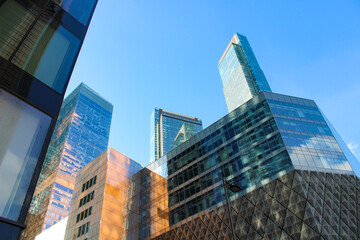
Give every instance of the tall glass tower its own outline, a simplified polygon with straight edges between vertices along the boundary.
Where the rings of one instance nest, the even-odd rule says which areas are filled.
[[[75,178],[79,170],[107,149],[112,115],[113,106],[99,95],[84,84],[82,83],[66,98],[60,112],[54,133],[50,143],[37,185],[26,222],[27,227],[22,234],[22,239],[32,239],[38,234],[61,220],[68,215],[75,182]]]
[[[13,0],[2,0],[0,4],[0,136],[0,226],[1,238],[9,240],[18,239],[21,230],[25,228],[24,224],[30,203],[56,122],[69,80],[98,0],[83,1],[79,0],[45,1]]]
[[[200,119],[172,112],[157,108],[155,108],[151,115],[150,124],[150,163],[161,157],[168,152],[174,147],[177,146],[202,130],[202,122]]]
[[[218,66],[223,85],[223,89],[229,113],[258,94],[263,91],[272,92],[266,78],[258,63],[246,37],[237,33],[236,32],[219,62]]]

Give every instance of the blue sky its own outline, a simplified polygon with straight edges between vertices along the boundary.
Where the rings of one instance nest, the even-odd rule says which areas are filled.
[[[205,127],[227,114],[227,110],[217,65],[220,58],[234,33],[238,32],[247,36],[260,65],[274,92],[312,99],[317,103],[347,144],[351,147],[356,157],[360,158],[360,4],[358,0],[318,1],[258,0],[254,1],[234,0],[222,1],[202,0],[194,1],[100,0],[98,4],[67,90],[67,95],[82,81],[113,103],[114,107],[109,146],[130,157],[145,166],[149,163],[150,114],[155,107],[201,118]]]

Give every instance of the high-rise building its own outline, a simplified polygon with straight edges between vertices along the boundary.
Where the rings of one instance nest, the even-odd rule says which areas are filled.
[[[0,148],[0,187],[1,191],[0,204],[0,226],[1,238],[10,240],[18,238],[21,230],[25,228],[24,223],[39,174],[56,121],[70,77],[97,2],[96,0],[85,1],[77,0],[51,1],[6,0],[0,2]]]
[[[185,141],[202,130],[202,122],[200,119],[172,112],[157,108],[155,108],[151,114],[150,123],[150,163],[161,157],[171,150],[173,147],[178,145]],[[179,133],[180,130],[183,133]]]
[[[229,113],[258,94],[262,91],[272,92],[263,72],[258,63],[246,37],[237,33],[235,33],[219,62],[218,66],[223,84],[223,90]]]
[[[107,149],[109,137],[113,106],[98,94],[84,84],[82,82],[64,101],[46,156],[40,175],[26,221],[27,227],[22,234],[22,239],[32,239],[42,231],[50,227],[67,216],[69,209],[74,188],[76,175],[79,170],[98,156]]]
[[[234,227],[234,234],[240,239],[311,239],[316,238],[355,239],[360,236],[359,228],[360,220],[358,213],[360,206],[360,179],[356,177],[334,133],[316,104],[311,100],[266,92],[261,93],[186,141],[126,180],[121,174],[111,174],[115,187],[106,186],[109,190],[103,194],[103,190],[96,194],[95,188],[94,204],[101,203],[102,207],[90,205],[83,206],[83,201],[91,201],[93,188],[82,194],[82,188],[103,170],[95,168],[83,169],[81,181],[77,179],[75,190],[78,194],[71,207],[66,239],[72,239],[79,236],[83,239],[100,238],[105,236],[111,239],[207,239],[232,239],[232,229],[224,191],[223,176],[231,185],[237,185],[241,190],[235,194],[230,191],[229,204]],[[122,168],[94,162],[91,165],[105,166],[113,172],[127,173]],[[92,218],[87,218],[90,206]],[[122,196],[121,189],[128,189]]]
[[[134,213],[138,213],[140,199],[138,194],[140,188],[144,188],[140,185],[148,186],[150,181],[140,181],[139,175],[135,176],[141,169],[141,165],[131,159],[111,148],[107,150],[80,171],[76,178],[76,183],[65,235],[65,239],[138,239],[138,231],[129,231],[138,225],[139,215]],[[163,184],[163,190],[166,189],[167,184]],[[151,194],[155,197],[155,191]],[[138,179],[136,182],[132,179]],[[164,191],[158,193],[164,194]]]
[[[113,207],[99,207],[91,209],[91,215],[114,219],[120,224],[106,224],[92,225],[83,217],[90,214],[87,206],[78,209],[80,205],[92,198],[92,190],[81,194],[73,204],[75,213],[70,213],[73,222],[67,225],[73,230],[65,239],[98,237],[101,232],[105,232],[109,238],[130,239],[289,239],[356,239],[360,237],[360,180],[355,174],[356,165],[353,156],[314,101],[260,90],[231,112],[208,127],[186,140],[185,144],[176,144],[186,133],[186,127],[182,127],[176,134],[174,148],[127,180],[120,179],[127,185],[118,189],[129,189],[128,194],[123,197],[114,190],[107,195],[118,197],[116,206],[121,205],[126,209],[103,215],[101,209],[109,209]],[[92,169],[89,175],[75,186],[78,192],[95,176]],[[106,193],[98,195],[97,202],[104,202],[107,197]],[[229,199],[226,198],[225,189],[229,190]],[[236,186],[236,192],[230,192]],[[84,220],[76,224],[77,219]],[[114,178],[120,175],[114,174]]]
[[[233,194],[228,188],[230,213],[232,217],[234,234],[240,239],[313,239],[318,238],[355,239],[360,237],[360,219],[358,213],[360,206],[360,180],[355,174],[332,129],[314,101],[295,97],[266,92],[262,92],[230,113],[168,153],[147,168],[167,179],[169,223],[169,227],[150,232],[145,239],[233,239],[232,226],[224,192],[223,177],[232,185],[236,185],[240,191]]]

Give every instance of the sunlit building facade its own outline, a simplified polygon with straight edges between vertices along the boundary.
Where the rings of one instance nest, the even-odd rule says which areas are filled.
[[[222,180],[224,176],[229,183],[239,186],[242,190],[237,193],[230,192],[230,208],[236,237],[240,239],[312,239],[316,238],[355,239],[360,237],[359,227],[360,221],[358,213],[360,206],[360,179],[356,177],[352,168],[334,133],[316,104],[311,100],[266,92],[262,92],[255,97],[216,122],[150,165],[149,169],[162,175],[168,182],[169,230],[164,233],[156,233],[145,239],[216,239],[232,239],[232,230]]]
[[[139,233],[138,223],[140,219],[139,212],[140,201],[144,201],[139,196],[139,190],[151,182],[140,178],[138,172],[142,169],[141,165],[131,159],[111,148],[107,150],[89,164],[82,169],[77,176],[65,237],[67,239],[138,239]],[[152,195],[156,194],[155,189],[152,189]],[[145,194],[143,198],[149,196],[151,194]],[[166,184],[161,185],[166,188]]]
[[[50,141],[69,80],[97,2],[96,0],[84,1],[79,0],[47,1],[5,0],[0,3],[0,146],[0,226],[1,238],[9,240],[18,238],[21,230],[25,228],[25,220],[43,161]]]
[[[272,92],[264,74],[260,67],[254,54],[246,37],[237,33],[235,33],[219,62],[218,66],[223,86],[223,90],[229,113],[258,94],[262,91]]]
[[[273,93],[268,91],[260,90],[225,116],[206,128],[191,136],[186,137],[186,124],[181,125],[175,136],[170,150],[133,175],[128,173],[131,160],[117,152],[116,164],[110,164],[110,153],[115,151],[110,149],[82,170],[76,181],[75,192],[70,212],[68,227],[65,239],[153,239],[158,240],[179,239],[235,239],[268,239],[360,239],[360,180],[356,175],[356,160],[313,100]],[[97,188],[91,188],[90,182],[99,175],[101,179]],[[229,186],[236,186],[238,191],[232,193]],[[225,191],[228,187],[229,201],[227,204]],[[154,117],[155,122],[161,119]]]
[[[53,136],[50,143],[37,185],[26,222],[28,226],[22,233],[22,239],[32,239],[41,232],[55,224],[67,216],[69,211],[70,205],[75,183],[75,179],[77,172],[107,149],[109,137],[113,106],[98,94],[82,83],[65,99],[62,107],[59,116]]]
[[[229,191],[231,215],[234,223],[234,233],[238,239],[293,239],[334,238],[355,239],[360,236],[358,229],[360,222],[358,212],[360,205],[360,179],[356,177],[345,155],[317,105],[311,100],[266,92],[263,92],[238,108],[149,165],[132,175],[129,169],[133,162],[121,154],[111,149],[82,169],[77,178],[74,197],[71,207],[65,239],[232,239],[232,229],[226,202],[222,177],[242,188],[237,194]],[[98,187],[87,188],[87,183],[96,176]],[[110,158],[117,164],[110,164]]]
[[[174,147],[185,141],[202,130],[202,122],[200,119],[172,112],[157,108],[155,108],[151,114],[150,123],[150,162],[152,162],[159,158],[163,156],[168,152]]]

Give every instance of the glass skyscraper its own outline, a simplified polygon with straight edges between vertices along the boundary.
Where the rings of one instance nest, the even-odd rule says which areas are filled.
[[[94,190],[80,194],[81,186],[96,175],[94,170],[90,170],[90,176],[81,179],[76,187],[79,196],[70,208],[75,210],[70,214],[69,231],[66,235],[66,239],[83,238],[98,238],[106,235],[110,239],[152,239],[156,240],[177,239],[359,239],[360,213],[360,179],[355,175],[356,169],[351,153],[346,147],[327,119],[313,100],[273,93],[259,89],[257,93],[218,121],[191,137],[186,137],[186,124],[182,125],[175,135],[171,150],[127,180],[123,180],[120,173],[112,177],[122,179],[118,189],[105,185],[105,194],[95,195],[99,202],[105,203],[102,208],[88,203],[83,208],[82,204]],[[238,190],[235,194],[229,189],[236,184]],[[229,196],[228,202],[225,193],[227,187]],[[87,209],[93,206],[90,217]],[[116,213],[110,213],[108,209],[116,209]],[[97,218],[100,214],[104,221]],[[160,121],[161,117],[153,119]],[[127,189],[126,193],[120,190]]]
[[[91,239],[91,238],[163,240],[168,239],[232,239],[232,233],[228,210],[225,208],[226,200],[222,178],[225,177],[229,183],[237,185],[242,190],[236,194],[230,191],[230,204],[231,214],[234,224],[234,232],[238,239],[313,239],[319,237],[341,239],[355,239],[360,236],[357,226],[360,222],[357,213],[360,206],[360,179],[356,177],[330,126],[314,101],[305,99],[267,92],[261,92],[250,100],[172,150],[137,173],[126,179],[131,160],[126,161],[126,167],[99,163],[105,160],[108,154],[104,154],[81,171],[81,178],[76,181],[75,198],[71,205],[71,210],[65,239],[69,240],[78,237]],[[98,186],[83,192],[82,187],[101,172],[106,172],[106,178],[97,181]],[[91,199],[82,204],[88,195]]]
[[[39,174],[58,115],[69,80],[97,2],[96,0],[85,1],[77,0],[51,1],[5,0],[0,2],[0,144],[0,187],[1,191],[0,204],[0,226],[1,238],[9,240],[18,238],[21,230],[26,227],[24,223]]]
[[[82,83],[64,100],[55,129],[53,136],[50,143],[37,185],[26,222],[28,226],[22,233],[22,239],[32,239],[38,234],[61,220],[68,215],[70,205],[74,187],[76,174],[83,167],[90,162],[107,149],[111,122],[113,106],[94,91]]]
[[[263,72],[258,63],[246,37],[237,33],[235,33],[219,62],[218,66],[223,84],[223,90],[229,113],[262,91],[272,92]]]
[[[150,163],[161,157],[168,152],[174,147],[184,142],[189,138],[196,134],[202,130],[202,122],[200,119],[164,110],[163,109],[155,108],[151,114],[150,125]]]

